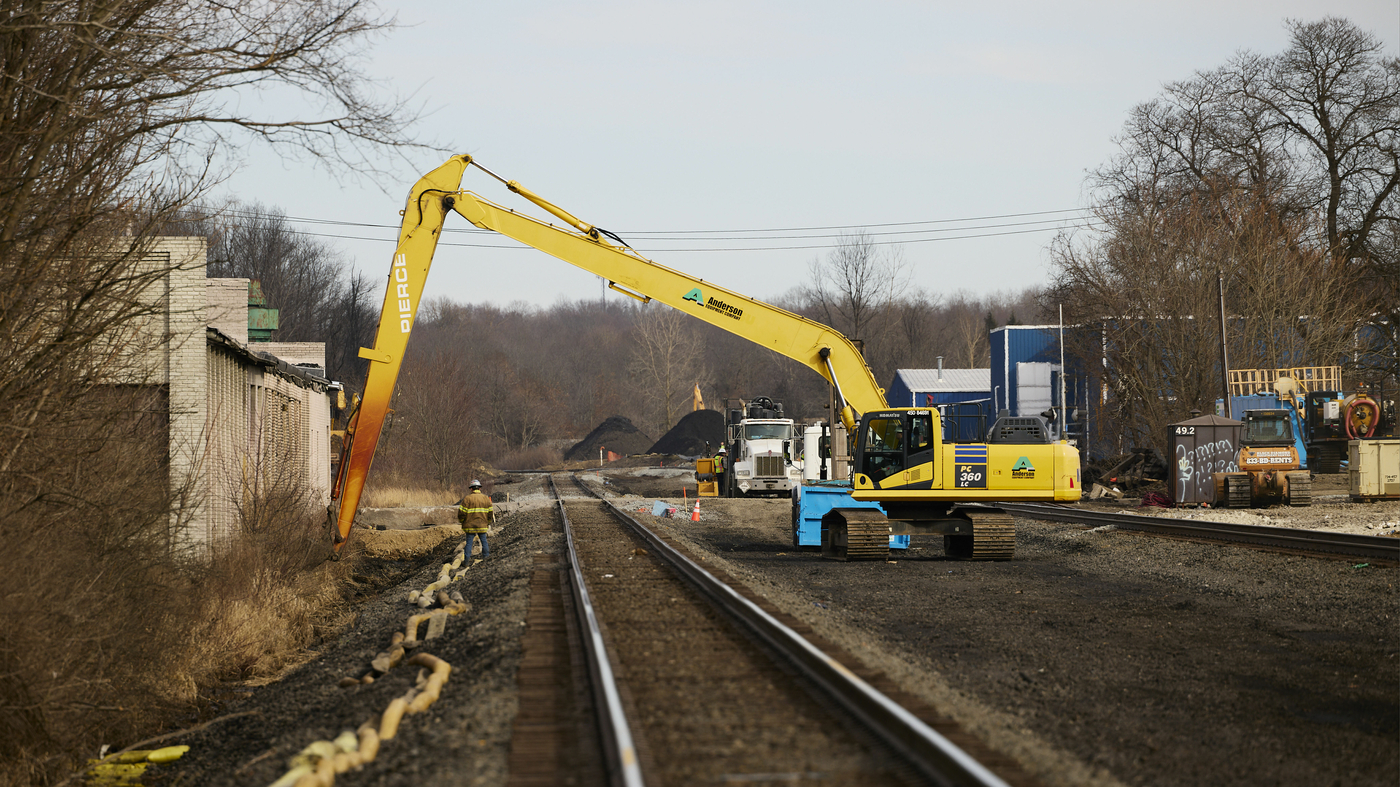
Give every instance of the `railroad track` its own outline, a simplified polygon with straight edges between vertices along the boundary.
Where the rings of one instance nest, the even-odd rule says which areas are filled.
[[[524,664],[554,687],[544,692],[526,685],[526,667],[522,666],[521,705],[510,769],[512,785],[557,783],[568,767],[572,783],[614,784],[775,783],[999,785],[1036,783],[1011,761],[1001,758],[915,700],[895,692],[882,675],[873,674],[803,630],[802,624],[772,609],[700,558],[693,558],[609,501],[562,496],[555,488],[566,557],[541,557],[536,567],[557,565],[556,592],[533,593]],[[551,644],[530,644],[547,600],[570,609],[565,622],[542,626]],[[597,733],[582,743],[566,739],[579,735],[581,715],[597,719]],[[583,750],[600,747],[602,768],[578,770]],[[586,668],[541,667],[546,653],[562,663],[579,662]],[[562,686],[586,673],[587,693]],[[582,648],[583,658],[570,660],[564,641]]]
[[[1161,536],[1247,546],[1320,557],[1388,563],[1400,563],[1400,539],[1387,537],[1215,522],[1094,511],[1056,504],[1017,504],[1003,503],[996,506],[1002,510],[1015,515],[1045,521],[1064,522],[1090,526],[1108,526]]]

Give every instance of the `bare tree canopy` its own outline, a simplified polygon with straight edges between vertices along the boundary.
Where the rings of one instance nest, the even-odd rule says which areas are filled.
[[[821,321],[859,342],[868,341],[884,327],[882,323],[886,308],[907,289],[909,282],[908,268],[901,247],[879,247],[863,230],[841,237],[825,261],[815,260],[810,264],[811,283],[802,289],[802,295],[817,308]]]
[[[217,181],[244,141],[262,141],[286,153],[366,166],[378,152],[413,143],[405,131],[414,119],[398,102],[373,99],[361,49],[391,23],[357,0],[276,0],[252,3],[211,3],[182,0],[31,1],[6,3],[0,14],[0,271],[0,529],[8,545],[0,571],[7,630],[26,634],[0,642],[0,705],[17,711],[0,715],[0,778],[38,784],[62,779],[78,756],[160,722],[150,711],[174,702],[188,688],[166,673],[165,657],[194,645],[187,622],[156,596],[184,578],[176,537],[184,513],[199,504],[175,484],[151,483],[169,476],[167,391],[136,358],[162,347],[163,280],[175,267],[203,262],[152,252],[151,238],[170,229],[181,211]],[[147,621],[137,641],[118,621]],[[82,573],[102,580],[75,584],[63,579]],[[364,296],[354,286],[344,297],[353,306]],[[132,712],[93,713],[107,706]]]
[[[1045,300],[1065,304],[1067,320],[1101,328],[1102,335],[1082,350],[1092,359],[1107,358],[1107,389],[1113,391],[1120,424],[1109,428],[1136,441],[1164,444],[1166,424],[1193,409],[1206,410],[1220,391],[1217,277],[1225,279],[1230,360],[1236,368],[1346,364],[1354,376],[1395,374],[1394,322],[1397,310],[1394,240],[1400,216],[1400,60],[1382,57],[1380,40],[1344,20],[1331,18],[1316,22],[1289,21],[1290,45],[1279,55],[1241,54],[1222,67],[1167,86],[1160,96],[1133,109],[1119,142],[1121,153],[1089,178],[1103,228],[1093,233],[1061,238],[1051,248],[1053,282]],[[1371,343],[1372,353],[1356,353],[1358,340]]]
[[[1340,262],[1375,258],[1374,241],[1380,223],[1400,220],[1400,59],[1383,57],[1381,40],[1342,19],[1328,18],[1315,23],[1287,22],[1292,37],[1289,48],[1275,57],[1244,53],[1220,68],[1167,86],[1160,97],[1133,109],[1120,142],[1123,154],[1093,177],[1104,207],[1133,211],[1147,200],[1180,199],[1188,194],[1247,189],[1289,214],[1304,214],[1316,221],[1328,254]]]
[[[708,374],[704,367],[704,348],[697,330],[701,323],[669,306],[659,304],[644,308],[634,324],[632,350],[628,368],[635,380],[650,411],[648,420],[657,435],[665,434],[682,416],[692,401],[691,392]]]

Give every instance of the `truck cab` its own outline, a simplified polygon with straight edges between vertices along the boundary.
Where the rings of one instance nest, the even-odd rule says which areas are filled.
[[[797,436],[794,420],[783,417],[782,404],[767,397],[759,397],[741,404],[740,408],[729,408],[730,471],[727,480],[727,496],[738,497],[766,495],[788,497],[801,482],[802,469],[790,455]]]

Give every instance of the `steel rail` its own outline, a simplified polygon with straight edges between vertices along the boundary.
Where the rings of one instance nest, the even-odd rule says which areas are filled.
[[[634,529],[658,555],[722,609],[734,617],[817,687],[821,692],[856,719],[922,775],[935,784],[962,787],[1008,787],[1007,783],[955,744],[774,617],[662,540],[659,536],[617,505],[599,497],[620,519]]]
[[[583,576],[574,545],[573,532],[561,497],[551,474],[549,485],[557,504],[563,527],[570,567],[569,578],[574,591],[575,611],[584,635],[584,654],[590,675],[600,722],[601,734],[610,782],[617,787],[645,787],[635,745],[598,621]]]
[[[1167,536],[1189,538],[1229,544],[1243,544],[1268,548],[1381,562],[1400,562],[1400,539],[1387,537],[1216,522],[1093,511],[1054,504],[1021,504],[1001,503],[995,507],[1009,513],[1032,519],[1090,525],[1109,525],[1122,529]]]

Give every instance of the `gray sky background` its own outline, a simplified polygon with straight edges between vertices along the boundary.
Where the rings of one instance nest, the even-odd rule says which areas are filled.
[[[935,2],[638,2],[599,0],[592,2],[414,4],[397,12],[402,27],[375,43],[367,70],[389,90],[414,97],[427,110],[416,136],[478,160],[586,220],[614,232],[655,261],[760,299],[774,298],[807,279],[810,261],[827,255],[836,235],[862,226],[876,241],[898,243],[918,287],[934,298],[962,290],[984,294],[1044,283],[1052,230],[1083,218],[1085,173],[1109,160],[1130,107],[1157,96],[1163,84],[1220,66],[1241,49],[1272,55],[1286,46],[1285,18],[1345,17],[1382,38],[1390,55],[1400,54],[1400,0],[1189,0],[1121,2]],[[378,280],[387,274],[406,189],[445,156],[418,152],[391,166],[392,180],[337,178],[313,165],[250,148],[218,193],[281,208],[289,217],[347,224],[293,222],[293,229],[316,234]],[[502,305],[600,298],[599,279],[498,235],[462,232],[445,233],[428,282],[427,296]],[[500,204],[540,213],[476,170],[469,170],[462,186]],[[450,215],[449,230],[467,230],[466,220]]]

